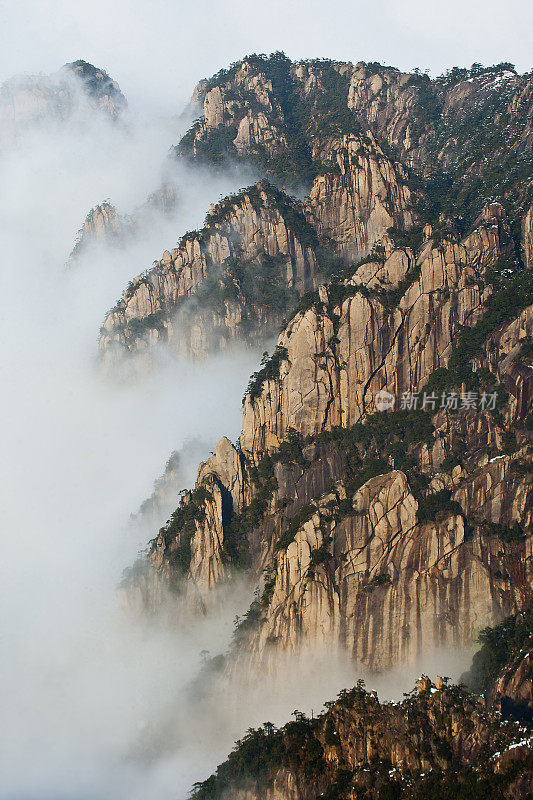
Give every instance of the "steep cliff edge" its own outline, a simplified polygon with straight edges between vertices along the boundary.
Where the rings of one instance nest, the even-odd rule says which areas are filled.
[[[354,64],[320,59],[292,63],[282,52],[266,56],[250,55],[197,86],[195,101],[202,114],[176,148],[178,155],[216,165],[233,160],[246,160],[284,186],[310,188],[313,179],[324,170],[324,143],[332,136],[372,134],[383,149],[411,171],[410,181],[425,194],[424,209],[436,220],[440,212],[449,217],[462,216],[465,223],[471,226],[479,199],[506,198],[512,206],[512,218],[517,220],[530,193],[532,128],[531,115],[533,80],[530,72],[519,76],[511,64],[503,63],[489,67],[455,68],[433,80],[417,71],[406,73],[374,62]]]
[[[413,224],[412,202],[402,169],[387,158],[372,137],[347,136],[327,142],[331,171],[316,179],[305,205],[265,181],[224,200],[212,209],[202,230],[190,233],[148,273],[132,281],[122,300],[110,313],[104,323],[100,346],[104,354],[119,346],[131,351],[163,340],[181,354],[196,357],[225,346],[236,337],[258,342],[279,330],[280,324],[304,293],[316,286],[317,278],[328,279],[333,265],[340,259],[350,261],[366,255],[390,227],[403,231]],[[194,295],[195,301],[184,306],[184,301]]]
[[[390,240],[359,265],[308,295],[280,337],[273,355],[252,378],[244,403],[240,449],[223,438],[213,457],[199,468],[197,483],[152,542],[142,592],[147,606],[154,607],[149,584],[171,586],[189,606],[206,610],[214,600],[213,588],[226,583],[238,569],[262,588],[236,631],[235,657],[250,669],[273,668],[279,648],[294,652],[324,641],[346,649],[356,661],[378,671],[416,659],[430,647],[467,647],[480,629],[531,603],[531,451],[527,421],[532,405],[532,370],[527,355],[533,331],[531,272],[523,269],[507,274],[512,242],[502,207],[493,204],[485,209],[475,229],[461,241],[452,233],[438,244],[430,238],[417,251],[394,249]],[[397,403],[395,410],[379,411],[375,397],[380,391]]]
[[[479,318],[483,302],[491,292],[484,279],[488,270],[494,270],[506,251],[505,228],[496,221],[484,223],[461,242],[453,239],[443,240],[436,248],[429,240],[416,259],[411,250],[394,251],[387,259],[364,264],[347,280],[322,288],[317,296],[309,299],[309,307],[296,315],[278,341],[278,346],[286,355],[275,380],[267,380],[245,400],[241,446],[246,453],[277,447],[289,427],[308,435],[336,425],[348,427],[356,423],[365,413],[376,409],[375,397],[379,391],[386,390],[399,399],[403,392],[418,392],[435,370],[447,365],[457,336],[464,326],[473,326]]]
[[[149,195],[144,203],[135,209],[128,215],[120,214],[115,206],[106,200],[90,210],[77,234],[74,246],[67,260],[67,266],[75,266],[94,246],[103,245],[107,247],[124,247],[143,234],[148,226],[153,222],[154,214],[169,215],[174,211],[177,205],[179,193],[175,186],[167,182],[163,182],[159,189]]]
[[[298,203],[265,181],[223,201],[212,207],[201,230],[186,234],[175,249],[166,251],[154,267],[131,282],[122,299],[107,317],[102,328],[100,347],[103,354],[109,354],[114,346],[133,351],[162,340],[181,355],[202,356],[211,349],[223,348],[240,334],[255,342],[277,330],[283,317],[301,295],[315,286],[318,272],[316,232],[306,220]]]
[[[263,174],[284,192],[289,190],[306,196],[303,205],[307,222],[316,232],[315,257],[330,265],[340,258],[349,264],[368,254],[390,229],[403,234],[423,219],[441,239],[451,221],[462,239],[472,228],[482,203],[499,199],[506,208],[515,242],[522,238],[522,257],[526,265],[530,260],[530,219],[532,160],[531,108],[533,80],[529,74],[519,76],[509,64],[467,69],[455,68],[434,81],[416,72],[409,74],[379,64],[347,63],[322,60],[291,62],[282,52],[266,56],[251,55],[197,85],[191,104],[201,115],[174,150],[178,157],[217,168],[241,161]],[[113,349],[137,350],[165,340],[181,354],[197,357],[245,333],[257,342],[276,329],[291,304],[285,295],[276,309],[269,304],[249,314],[241,299],[227,307],[224,296],[218,297],[217,310],[204,310],[205,296],[189,307],[184,321],[181,307],[183,296],[167,278],[167,265],[160,265],[161,280],[150,271],[150,282],[158,288],[143,309],[127,293],[106,320],[100,348],[106,356]],[[260,280],[279,286],[284,278],[275,271],[260,271]],[[244,256],[231,252],[229,257],[249,269]],[[183,324],[184,335],[177,334],[177,324]],[[321,279],[330,277],[327,269],[321,271]]]
[[[314,223],[320,236],[329,240],[333,245],[336,253],[348,260],[356,261],[369,253],[378,240],[392,227],[403,230],[411,227],[414,221],[413,205],[410,191],[407,185],[407,174],[399,164],[393,164],[385,155],[371,134],[363,136],[348,135],[327,143],[327,157],[323,152],[322,157],[329,164],[329,170],[315,179],[306,202],[309,217]]]

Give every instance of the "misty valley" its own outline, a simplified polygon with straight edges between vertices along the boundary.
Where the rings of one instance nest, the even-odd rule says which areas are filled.
[[[80,58],[35,74],[10,74],[0,88],[2,295],[2,524],[0,665],[0,799],[15,800],[526,800],[533,796],[533,75],[510,64],[451,66],[439,76],[356,59],[352,61],[251,53],[198,81],[189,101],[161,110],[157,85],[151,98],[127,95],[117,74]]]

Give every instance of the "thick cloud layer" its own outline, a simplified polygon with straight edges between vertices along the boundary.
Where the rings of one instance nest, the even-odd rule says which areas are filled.
[[[206,444],[204,458],[223,433],[238,437],[241,396],[258,354],[236,351],[198,367],[170,362],[135,382],[112,383],[103,379],[96,363],[98,329],[106,310],[114,303],[130,277],[142,271],[186,230],[200,224],[212,198],[236,188],[236,176],[177,175],[182,201],[175,218],[161,221],[130,245],[117,250],[96,249],[73,270],[64,267],[76,231],[90,206],[109,196],[125,211],[138,206],[158,183],[161,164],[176,131],[170,122],[129,119],[119,127],[91,114],[62,125],[53,120],[26,131],[2,153],[2,197],[0,210],[2,329],[0,344],[0,411],[2,419],[0,482],[1,531],[0,590],[1,624],[0,701],[4,742],[0,751],[0,797],[132,797],[139,781],[137,761],[126,760],[138,747],[143,726],[189,680],[208,641],[220,646],[231,629],[232,608],[224,624],[185,640],[163,629],[145,629],[123,616],[115,602],[115,588],[123,571],[155,531],[126,525],[130,515],[149,494],[171,451],[199,433]]]

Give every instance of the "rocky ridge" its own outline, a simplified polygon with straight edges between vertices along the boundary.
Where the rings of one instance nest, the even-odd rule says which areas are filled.
[[[178,202],[178,190],[170,183],[164,182],[158,190],[150,194],[145,202],[128,215],[119,214],[118,209],[107,200],[99,204],[90,210],[77,234],[75,243],[67,261],[67,266],[75,266],[85,254],[95,246],[102,245],[109,247],[124,247],[133,239],[140,236],[152,219],[154,212],[169,216],[175,209]]]
[[[472,229],[481,204],[500,197],[507,210],[514,239],[522,238],[523,260],[529,264],[531,184],[531,103],[533,82],[530,75],[517,75],[511,65],[503,64],[488,68],[454,69],[435,81],[415,72],[410,74],[377,64],[356,64],[319,60],[292,63],[282,52],[268,56],[251,55],[197,85],[191,104],[201,115],[175,149],[178,156],[216,168],[241,160],[267,176],[284,194],[288,189],[306,193],[302,209],[315,232],[322,263],[342,259],[349,265],[367,255],[388,230],[407,231],[423,219],[441,236],[451,219],[462,238]],[[105,321],[101,352],[146,350],[151,344],[166,340],[182,355],[198,357],[244,333],[259,342],[287,316],[286,296],[277,310],[267,306],[256,310],[254,322],[242,308],[223,308],[224,298],[219,298],[218,309],[205,311],[205,298],[192,306],[184,324],[181,306],[184,297],[166,279],[167,266],[160,264],[161,280],[150,271],[151,281],[158,284],[157,296],[142,312],[129,288]],[[185,325],[184,337],[177,336],[176,327]],[[330,278],[330,269],[321,270],[321,279]],[[483,154],[490,149],[491,166]],[[131,315],[132,325],[123,324]]]
[[[349,136],[329,144],[330,157],[339,169],[338,175],[329,174],[316,180],[305,205],[264,181],[211,208],[203,230],[187,234],[175,248],[142,277],[135,278],[121,300],[105,319],[100,346],[103,353],[120,344],[131,352],[163,340],[182,355],[197,357],[226,346],[227,341],[244,335],[254,343],[277,331],[283,318],[303,293],[315,287],[317,277],[327,278],[336,258],[356,258],[366,255],[391,226],[402,230],[413,223],[409,190],[401,180],[402,174],[384,155],[374,139]],[[183,255],[193,238],[204,255],[202,269],[193,269],[193,280],[178,280],[177,275],[187,274],[188,262],[197,256]],[[227,242],[212,249],[213,235],[219,230]],[[183,310],[184,300],[196,299]],[[266,208],[259,214],[261,203]]]
[[[211,348],[223,348],[243,330],[253,338],[271,334],[280,323],[280,319],[297,297],[315,286],[318,270],[315,233],[307,223],[298,205],[266,182],[247,189],[212,206],[202,230],[185,234],[177,247],[165,252],[155,267],[132,281],[122,299],[110,313],[103,324],[100,348],[105,354],[113,344],[136,350],[158,341],[164,341],[182,355],[202,356]]]
[[[346,798],[370,800],[386,797],[418,799],[429,797],[485,798],[522,800],[530,796],[533,785],[533,753],[530,727],[503,720],[495,708],[440,677],[433,682],[423,675],[416,689],[400,703],[384,703],[360,684],[348,691],[342,691],[335,702],[326,703],[327,710],[315,719],[295,711],[295,720],[278,729],[268,722],[258,729],[250,729],[225,761],[210,778],[196,785],[192,796],[197,800],[212,800],[229,795],[240,800],[276,800],[286,798],[312,800],[323,797],[339,800]]]
[[[371,673],[415,663],[429,651],[470,649],[479,636],[484,644],[472,668],[481,669],[475,697],[441,679],[421,678],[417,691],[399,704],[382,703],[360,685],[341,694],[316,721],[296,711],[294,722],[277,731],[271,723],[248,733],[213,777],[195,787],[195,800],[214,800],[227,794],[247,800],[329,800],[444,797],[525,799],[532,791],[530,730],[501,716],[531,722],[531,665],[532,551],[533,291],[531,266],[531,75],[518,76],[511,65],[453,70],[436,80],[378,65],[318,61],[294,63],[280,54],[248,57],[197,86],[193,101],[202,114],[176,148],[176,156],[217,166],[244,160],[270,177],[213,207],[202,231],[189,234],[148,273],[135,280],[105,322],[101,344],[135,350],[166,339],[180,354],[200,356],[236,337],[245,319],[259,337],[288,316],[273,352],[252,376],[244,399],[240,442],[222,439],[149,547],[123,587],[135,607],[153,612],[168,598],[180,613],[208,614],[237,576],[256,592],[248,610],[236,623],[231,649],[210,664],[243,681],[278,670],[284,653],[297,656],[316,647],[341,651]],[[244,289],[251,275],[263,286],[260,302]],[[265,303],[265,288],[284,292]],[[297,187],[303,202],[287,196]]]
[[[226,583],[237,567],[263,587],[237,631],[236,657],[251,668],[274,668],[277,648],[297,652],[306,645],[327,642],[346,648],[355,660],[377,671],[415,660],[430,647],[468,647],[478,630],[531,603],[531,453],[525,420],[531,409],[531,367],[520,357],[533,335],[531,287],[522,294],[507,287],[508,279],[530,287],[530,272],[520,269],[511,280],[499,274],[513,246],[502,206],[486,207],[475,229],[460,242],[456,236],[436,244],[432,237],[415,252],[386,242],[348,277],[340,277],[307,298],[279,338],[274,355],[251,380],[243,411],[243,425],[239,450],[223,438],[211,460],[200,466],[197,483],[154,540],[140,591],[148,608],[154,606],[152,587],[172,586],[187,604],[205,612],[215,596],[212,589]],[[498,407],[487,409],[441,407],[443,388],[466,393],[464,370],[478,396],[501,393]],[[395,397],[425,389],[433,398],[426,408],[377,412],[374,397],[383,389]],[[523,299],[523,311],[509,304],[509,290],[514,302]],[[465,347],[470,340],[478,342],[478,350]]]
[[[332,135],[370,133],[403,164],[426,182],[436,212],[453,213],[453,197],[462,196],[475,178],[477,193],[512,194],[531,174],[531,96],[533,85],[531,74],[518,75],[510,63],[489,67],[455,68],[435,80],[416,71],[409,73],[375,63],[348,63],[320,59],[292,63],[282,52],[266,56],[251,55],[198,85],[194,98],[202,115],[176,148],[180,155],[217,164],[228,158],[252,160],[282,182],[301,181],[308,187],[322,168],[324,143]],[[497,176],[483,161],[483,150],[489,148],[493,164],[497,162],[508,174]]]
[[[59,72],[51,75],[25,76],[14,77],[0,87],[0,133],[7,142],[25,126],[42,122],[46,120],[65,120],[72,116],[75,110],[86,109],[102,113],[114,120],[118,118],[127,106],[126,100],[117,83],[102,69],[97,68],[87,62],[79,60],[65,65]]]

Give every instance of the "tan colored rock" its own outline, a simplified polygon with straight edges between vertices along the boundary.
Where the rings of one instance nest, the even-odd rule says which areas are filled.
[[[430,691],[432,687],[431,681],[427,675],[423,675],[418,679],[417,684],[418,692],[421,693]]]
[[[232,496],[233,510],[236,514],[241,510],[244,503],[244,480],[240,456],[237,450],[227,438],[223,437],[216,446],[215,454],[206,462],[201,464],[198,471],[197,485],[203,484],[204,478],[208,475],[216,476],[227,492]]]
[[[309,215],[320,234],[329,238],[335,245],[339,254],[349,259],[356,260],[368,254],[376,242],[383,237],[389,227],[397,227],[402,229],[411,225],[413,221],[410,193],[404,181],[405,177],[400,166],[395,167],[385,156],[373,136],[368,134],[366,138],[355,136],[346,136],[332,142],[330,146],[330,157],[338,167],[338,171],[328,172],[316,178],[306,203]]]
[[[0,133],[5,142],[20,134],[28,125],[37,125],[47,120],[64,121],[70,118],[78,110],[88,113],[100,112],[112,119],[117,119],[126,106],[126,101],[117,83],[111,80],[105,71],[96,68],[86,62],[81,61],[67,64],[58,72],[48,75],[15,76],[0,86]]]
[[[378,672],[400,663],[415,663],[421,654],[440,647],[466,648],[477,631],[525,605],[531,595],[532,568],[530,564],[531,534],[521,547],[521,563],[529,564],[521,577],[515,570],[516,555],[512,549],[503,553],[497,538],[466,535],[463,517],[447,514],[440,521],[417,523],[417,504],[403,472],[393,472],[371,479],[358,490],[352,500],[356,513],[336,522],[328,512],[330,496],[322,497],[314,515],[300,527],[292,544],[276,554],[274,586],[260,625],[241,649],[240,657],[251,669],[274,669],[277,649],[295,652],[310,646],[324,645],[345,648],[356,661]],[[466,492],[466,510],[471,513],[470,501],[492,520],[504,523],[509,516],[498,500],[509,476],[509,505],[523,512],[527,500],[523,480],[515,483],[508,463],[502,478],[488,482],[492,467],[487,468],[484,479],[485,496],[476,496],[477,477],[473,479],[474,487]],[[329,554],[314,564],[312,555],[325,545]],[[514,577],[508,582],[498,577],[508,572]]]
[[[347,106],[354,112],[355,118],[365,125],[370,124],[374,133],[385,138],[392,145],[409,154],[413,146],[411,130],[417,115],[417,88],[409,82],[409,75],[385,67],[381,68],[379,73],[374,73],[371,66],[361,63],[354,66],[350,81]]]
[[[374,411],[374,397],[379,390],[387,390],[399,400],[403,392],[417,392],[436,368],[447,365],[456,335],[464,324],[473,325],[478,318],[487,289],[477,283],[484,271],[494,266],[501,252],[497,227],[481,226],[461,243],[447,242],[439,248],[426,250],[419,260],[419,276],[409,287],[394,309],[389,311],[380,297],[359,292],[347,298],[336,311],[339,316],[336,323],[320,310],[312,308],[294,318],[277,343],[287,349],[287,360],[281,364],[279,380],[266,381],[260,397],[252,402],[249,397],[245,399],[241,445],[244,452],[250,454],[276,448],[290,426],[306,436],[337,425],[351,427],[366,413]],[[397,260],[403,267],[396,275],[414,267],[405,254]]]
[[[263,338],[279,324],[280,310],[263,308],[260,301],[254,306],[240,293],[231,271],[231,262],[237,260],[251,268],[264,257],[280,260],[287,287],[299,295],[315,287],[317,263],[313,247],[301,241],[283,214],[283,208],[264,184],[260,184],[257,200],[244,192],[217,205],[206,220],[207,228],[183,238],[178,248],[165,252],[152,269],[132,281],[119,302],[106,318],[102,327],[99,349],[104,357],[113,360],[116,350],[133,352],[162,341],[174,352],[187,357],[202,358],[211,350],[222,349],[242,332],[240,323],[251,315],[257,320],[255,329],[250,332],[251,340]],[[195,295],[208,277],[221,283],[225,277],[235,289],[234,297],[213,304],[205,297],[201,305],[194,301]]]

